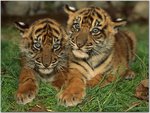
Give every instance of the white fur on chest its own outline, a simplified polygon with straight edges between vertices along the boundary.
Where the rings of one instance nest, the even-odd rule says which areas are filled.
[[[49,76],[49,77],[43,77],[48,75],[39,76],[41,75],[38,73],[37,74],[38,76],[42,82],[46,82],[50,83],[54,81],[55,79],[55,75],[50,75]]]

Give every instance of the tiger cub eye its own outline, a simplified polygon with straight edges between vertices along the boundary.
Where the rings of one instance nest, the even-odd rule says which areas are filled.
[[[40,50],[41,46],[42,45],[38,42],[35,42],[33,46],[35,49]]]
[[[91,32],[93,36],[94,35],[99,35],[101,32],[102,31],[98,28],[93,28]]]
[[[80,30],[80,26],[79,23],[75,23],[74,22],[73,27],[76,31],[79,31]]]

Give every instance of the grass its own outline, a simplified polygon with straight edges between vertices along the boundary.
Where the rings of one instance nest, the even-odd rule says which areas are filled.
[[[14,95],[15,95],[18,83],[19,71],[20,71],[19,58],[19,50],[18,45],[19,33],[15,28],[10,26],[4,27],[2,27],[1,32],[2,33],[1,38],[2,36],[1,45],[1,76],[1,102],[2,100],[1,106],[1,110],[4,112],[10,112],[17,111],[19,112],[28,111],[32,108],[37,105],[42,105],[47,109],[48,109],[52,111],[60,112],[64,111],[68,112],[72,111],[77,112],[83,112],[81,111],[88,112],[95,112],[99,111],[104,112],[117,112],[115,111],[122,112],[126,111],[133,112],[148,112],[149,110],[148,106],[148,102],[141,100],[138,99],[134,97],[135,91],[135,89],[142,79],[148,78],[148,26],[144,25],[141,25],[135,24],[133,25],[128,26],[128,30],[129,29],[135,32],[138,40],[137,47],[137,54],[136,61],[131,65],[132,69],[136,72],[136,78],[132,80],[124,80],[120,82],[115,82],[101,89],[97,86],[93,88],[87,88],[87,94],[83,102],[75,107],[72,107],[66,108],[57,104],[57,100],[55,96],[56,96],[57,92],[54,88],[44,83],[41,83],[38,95],[36,97],[31,103],[24,105],[19,105],[16,103]]]

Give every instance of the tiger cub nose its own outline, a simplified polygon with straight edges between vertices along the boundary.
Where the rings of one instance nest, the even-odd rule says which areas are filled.
[[[77,46],[80,48],[84,46],[84,43],[80,42],[77,42]]]
[[[45,68],[49,67],[49,65],[50,64],[46,63],[44,64]]]

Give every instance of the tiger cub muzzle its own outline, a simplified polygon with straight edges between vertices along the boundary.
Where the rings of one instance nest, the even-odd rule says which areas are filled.
[[[52,49],[48,46],[50,45],[45,45],[47,46],[43,47],[42,51],[41,49],[41,54],[36,56],[38,57],[35,59],[36,66],[36,70],[37,70],[42,74],[50,74],[57,65],[58,61],[58,59],[57,55],[53,55],[56,54],[51,51]]]
[[[72,51],[75,56],[79,58],[88,58],[90,54],[90,52],[92,49],[95,42],[94,41],[91,37],[90,33],[88,29],[82,31],[80,31],[73,36],[72,35],[71,43],[72,47]]]

